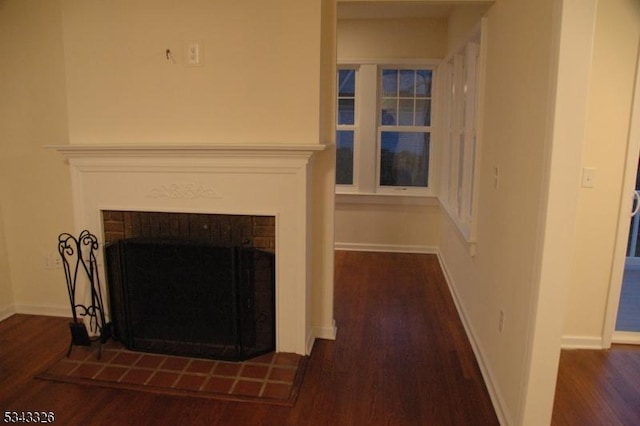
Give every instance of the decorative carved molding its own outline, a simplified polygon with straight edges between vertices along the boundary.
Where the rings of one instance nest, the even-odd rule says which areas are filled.
[[[146,198],[160,198],[183,199],[197,199],[201,198],[208,199],[218,199],[223,197],[217,193],[215,189],[203,185],[190,183],[188,184],[172,183],[174,184],[163,185],[151,188]]]

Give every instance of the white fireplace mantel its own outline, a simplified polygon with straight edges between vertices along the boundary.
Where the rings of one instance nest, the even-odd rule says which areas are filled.
[[[276,217],[276,351],[308,354],[313,344],[313,335],[310,322],[311,275],[310,270],[310,180],[313,154],[326,148],[320,144],[299,145],[277,144],[232,145],[228,144],[200,145],[74,145],[49,146],[68,159],[71,175],[74,218],[76,232],[86,229],[99,236],[104,235],[101,214],[105,210],[146,211],[223,214],[268,215]],[[100,271],[104,282],[104,272]]]
[[[315,152],[324,150],[326,145],[318,144],[207,144],[131,144],[124,145],[106,144],[86,145],[71,144],[67,145],[57,145],[47,147],[58,151],[68,158],[85,158],[111,156],[116,157],[177,157],[201,156],[262,157],[287,157],[308,158]]]

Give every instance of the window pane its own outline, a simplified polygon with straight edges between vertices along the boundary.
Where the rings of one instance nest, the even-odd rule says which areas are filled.
[[[381,125],[397,125],[397,103],[396,99],[383,99],[381,102]]]
[[[401,70],[400,73],[399,96],[402,97],[413,97],[415,93],[414,89],[415,85],[415,70]]]
[[[383,70],[382,75],[382,97],[397,97],[398,89],[398,70]]]
[[[342,70],[338,70],[338,89],[337,124],[340,125],[355,125],[355,81],[356,71],[352,69],[344,69]]]
[[[380,186],[404,186],[427,187],[428,181],[430,134],[423,132],[381,132],[381,151]]]
[[[380,98],[381,108],[380,125],[415,126],[431,126],[431,105],[432,71],[423,69],[402,69],[398,70],[382,69],[382,94]]]
[[[336,184],[340,184],[349,185],[353,184],[353,164],[354,142],[354,131],[337,131],[336,138]]]
[[[431,116],[431,100],[416,100],[415,119],[415,126],[430,126],[431,124],[430,120]]]
[[[355,70],[338,70],[338,97],[353,97],[355,94]]]
[[[416,96],[421,97],[431,97],[432,72],[431,70],[417,70],[416,81]]]
[[[338,99],[338,124],[343,124],[345,125],[354,124],[355,116],[354,112],[355,110],[355,99]]]
[[[412,126],[414,123],[414,99],[400,99],[399,103],[399,107],[398,124],[403,125]]]

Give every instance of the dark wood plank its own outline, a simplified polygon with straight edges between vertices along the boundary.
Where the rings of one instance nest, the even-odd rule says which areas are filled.
[[[339,328],[337,341],[317,340],[310,358],[305,378],[295,407],[280,407],[264,404],[213,401],[58,383],[32,379],[35,375],[65,352],[68,342],[67,319],[16,315],[0,324],[0,410],[42,410],[55,412],[58,424],[73,425],[90,424],[287,425],[494,425],[498,423],[475,359],[457,314],[435,256],[424,255],[338,252],[336,256],[335,316]]]
[[[608,350],[562,350],[561,355],[552,422],[553,425],[640,425],[640,347],[627,345],[614,345]]]

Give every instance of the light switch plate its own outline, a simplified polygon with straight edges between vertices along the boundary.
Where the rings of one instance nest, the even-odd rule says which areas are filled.
[[[583,168],[582,177],[582,187],[585,188],[593,188],[595,187],[596,175],[596,169],[592,167],[585,167]]]

